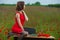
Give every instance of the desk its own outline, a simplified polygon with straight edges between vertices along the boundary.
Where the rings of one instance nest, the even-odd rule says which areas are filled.
[[[43,36],[37,37],[39,36],[33,36],[29,35],[22,38],[24,39],[21,40],[54,40],[56,39],[52,36],[48,37],[41,37]],[[15,40],[17,40],[16,38]]]
[[[48,37],[42,37],[32,36],[29,36],[25,37],[21,40],[55,40],[55,38],[51,36],[47,38]]]

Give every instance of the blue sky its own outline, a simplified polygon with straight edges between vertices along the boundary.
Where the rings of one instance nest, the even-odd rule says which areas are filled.
[[[30,4],[34,3],[38,1],[43,5],[52,4],[60,4],[60,0],[4,0],[0,0],[0,5],[1,3],[10,4],[16,4],[17,2],[18,1],[25,1],[25,4],[30,3]]]

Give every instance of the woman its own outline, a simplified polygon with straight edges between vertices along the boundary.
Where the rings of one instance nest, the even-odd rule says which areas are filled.
[[[19,2],[18,1],[16,6],[16,16],[15,16],[15,24],[13,25],[12,30],[13,33],[16,33],[17,35],[20,35],[20,38],[22,38],[21,33],[22,35],[28,34],[28,32],[24,31],[23,25],[24,25],[25,21],[28,21],[28,18],[25,12],[23,11],[25,9],[25,5],[23,1],[19,1]],[[19,36],[18,37],[19,37]]]

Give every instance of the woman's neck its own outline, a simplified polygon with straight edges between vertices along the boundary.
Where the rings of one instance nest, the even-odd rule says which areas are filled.
[[[23,10],[20,11],[18,12],[22,14]]]

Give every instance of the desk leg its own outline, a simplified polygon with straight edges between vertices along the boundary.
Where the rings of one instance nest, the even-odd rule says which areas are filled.
[[[18,37],[14,37],[14,40],[18,40]]]

